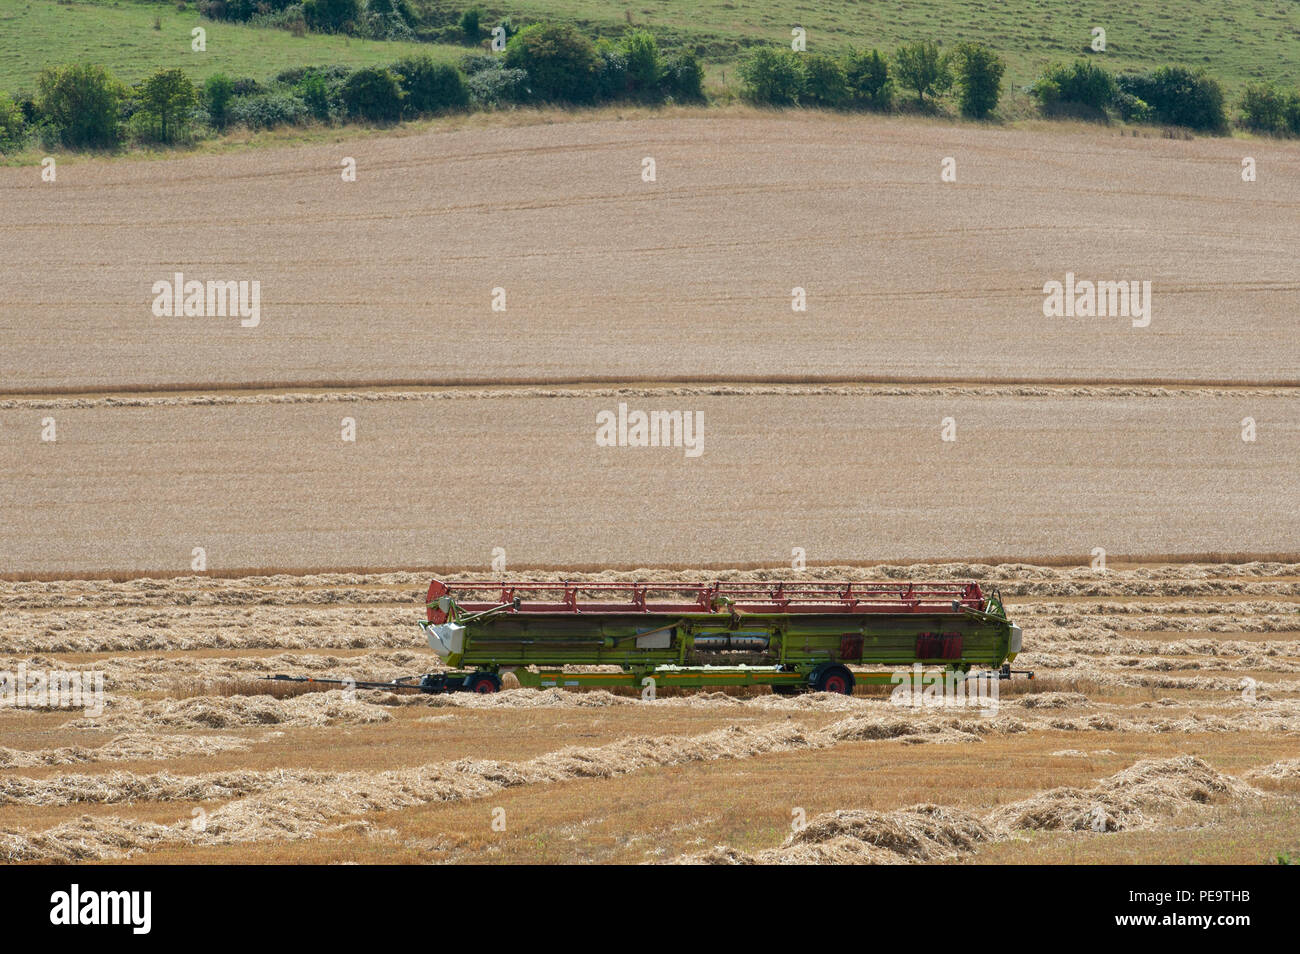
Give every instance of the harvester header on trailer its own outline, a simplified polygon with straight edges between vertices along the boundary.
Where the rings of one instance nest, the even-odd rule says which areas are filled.
[[[822,581],[604,582],[477,581],[449,583],[434,579],[427,592],[427,619],[421,623],[431,648],[450,665],[471,671],[439,675],[437,684],[489,693],[499,688],[501,672],[513,672],[523,686],[643,686],[648,682],[677,686],[770,685],[775,692],[827,691],[851,693],[855,682],[891,682],[891,672],[863,672],[851,667],[933,665],[965,674],[974,666],[989,667],[1005,678],[1021,645],[1021,629],[1009,621],[997,590],[986,596],[977,582]],[[573,672],[578,667],[609,667],[607,672]]]

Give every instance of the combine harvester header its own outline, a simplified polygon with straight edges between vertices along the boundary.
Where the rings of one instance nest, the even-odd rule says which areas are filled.
[[[695,687],[767,685],[782,695],[815,690],[851,694],[856,683],[894,682],[891,671],[864,672],[856,667],[931,665],[966,674],[973,666],[990,668],[1005,679],[1021,646],[1021,629],[1009,621],[997,591],[986,597],[978,583],[853,582],[800,581],[762,582],[470,582],[447,584],[434,579],[427,592],[427,620],[420,622],[431,648],[455,671],[426,675],[416,685],[426,691],[498,691],[503,672],[512,672],[524,687],[643,687],[651,678],[656,686]],[[604,672],[564,671],[576,667],[608,667]]]

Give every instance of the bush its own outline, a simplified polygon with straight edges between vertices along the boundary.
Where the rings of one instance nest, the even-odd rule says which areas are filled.
[[[473,53],[461,57],[459,61],[459,68],[467,77],[486,70],[496,70],[501,69],[503,65],[499,56],[485,53]]]
[[[26,124],[30,127],[38,125],[42,120],[36,100],[31,94],[20,94],[15,101],[21,110]]]
[[[158,142],[167,143],[173,142],[177,135],[183,133],[189,122],[189,111],[199,103],[195,87],[181,68],[160,69],[144,83],[141,92],[140,112],[158,123]]]
[[[126,87],[100,66],[75,64],[67,66],[44,69],[38,78],[39,108],[42,115],[56,130],[63,145],[73,148],[107,148],[117,145],[121,137],[120,110],[126,95]]]
[[[224,74],[220,73],[208,77],[204,84],[202,96],[202,101],[213,126],[219,129],[224,128],[228,120],[228,110],[230,102],[234,94],[234,85],[230,78]]]
[[[251,25],[258,27],[284,29],[298,32],[294,34],[301,36],[305,31],[304,13],[302,3],[295,0],[276,10],[266,10],[259,4],[257,12],[246,21]]]
[[[744,84],[743,96],[755,103],[765,105],[781,106],[797,104],[803,88],[804,75],[799,55],[790,50],[758,47],[740,63],[738,70]]]
[[[318,71],[308,71],[297,85],[297,91],[307,110],[315,120],[328,123],[333,117],[334,108],[338,100],[338,90],[332,87],[326,76]]]
[[[355,31],[356,35],[377,40],[404,42],[416,42],[416,37],[410,26],[399,14],[394,13],[384,16],[367,16],[363,19],[364,27],[358,27]]]
[[[623,98],[628,92],[628,58],[620,47],[613,47],[602,43],[597,50],[599,61],[595,82],[594,98],[601,100],[609,100]]]
[[[541,100],[578,103],[591,101],[596,93],[596,81],[601,62],[595,47],[590,40],[570,26],[537,24],[523,29],[510,39],[506,47],[505,64],[510,69],[522,69],[527,73],[533,94]]]
[[[1202,71],[1167,65],[1147,74],[1132,74],[1121,76],[1117,82],[1122,90],[1148,103],[1157,121],[1166,124],[1207,131],[1223,131],[1227,126],[1222,87]]]
[[[344,83],[341,90],[341,99],[349,116],[373,122],[387,123],[396,121],[402,116],[403,94],[397,79],[388,69],[375,67],[360,68],[352,73]]]
[[[476,44],[481,36],[481,11],[477,8],[470,8],[463,12],[459,22],[459,27],[464,38],[467,42]]]
[[[845,71],[839,62],[832,56],[822,53],[804,54],[803,63],[804,81],[800,98],[803,103],[830,108],[840,108],[849,101],[849,90]]]
[[[1293,92],[1288,97],[1283,109],[1283,126],[1290,134],[1300,136],[1300,92]]]
[[[215,20],[237,22],[245,22],[255,14],[255,6],[252,0],[200,0],[198,6],[201,16]]]
[[[297,0],[201,0],[198,6],[201,15],[210,19],[237,22],[246,22],[258,17],[263,17],[276,14],[294,4]]]
[[[1285,114],[1287,103],[1287,96],[1278,90],[1273,84],[1265,82],[1250,82],[1245,86],[1240,103],[1243,125],[1256,131],[1271,132],[1284,131],[1286,126]]]
[[[931,41],[923,41],[902,47],[893,55],[894,72],[902,86],[917,92],[918,102],[923,103],[927,94],[934,96],[950,88],[953,81],[948,58],[942,54],[937,44]]]
[[[27,139],[28,131],[23,109],[6,94],[0,92],[0,152],[10,152],[21,148]]]
[[[142,113],[137,113],[125,119],[121,125],[121,140],[130,146],[159,144],[157,127],[151,118]]]
[[[257,81],[251,78],[241,78],[233,81],[232,90],[235,97],[242,97],[259,95],[267,91],[266,87]]]
[[[637,98],[656,98],[660,95],[659,85],[660,73],[659,50],[654,36],[645,30],[629,31],[622,39],[621,50],[626,58],[626,92]]]
[[[1000,95],[1002,78],[1005,70],[1005,64],[993,51],[983,45],[972,43],[961,43],[954,50],[954,62],[957,68],[957,79],[960,89],[960,110],[965,117],[980,119],[985,118],[996,106]]]
[[[1069,66],[1058,64],[1048,67],[1030,91],[1045,111],[1052,112],[1081,108],[1102,113],[1116,99],[1117,87],[1114,76],[1108,71],[1085,60],[1080,60]]]
[[[526,101],[530,95],[527,73],[523,70],[498,68],[477,70],[470,75],[466,83],[471,103],[475,108],[493,108],[506,104],[514,104]]]
[[[241,125],[253,130],[266,129],[299,123],[306,118],[307,111],[302,101],[287,92],[272,92],[233,98],[228,109],[227,123]]]
[[[892,104],[894,88],[885,59],[876,49],[866,52],[850,51],[844,63],[846,80],[851,100],[854,105],[885,109]]]
[[[406,18],[392,0],[367,0],[364,11],[350,18],[345,17],[339,28],[358,36],[379,40],[402,41],[415,41],[415,36]]]
[[[308,27],[314,31],[335,33],[344,31],[346,27],[356,22],[360,15],[360,0],[303,0],[303,17]]]
[[[1147,123],[1151,121],[1153,113],[1149,105],[1143,100],[1129,93],[1118,91],[1114,97],[1113,104],[1124,121],[1136,123]]]
[[[689,52],[682,52],[665,58],[660,79],[662,93],[677,102],[700,102],[704,101],[703,82],[703,71],[696,57]]]
[[[391,71],[397,76],[403,92],[403,107],[410,116],[437,113],[453,109],[463,109],[469,105],[469,95],[462,74],[453,66],[435,63],[428,55],[407,58],[394,65]]]

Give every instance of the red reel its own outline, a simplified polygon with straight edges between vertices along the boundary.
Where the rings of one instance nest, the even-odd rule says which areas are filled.
[[[446,623],[449,615],[437,605],[437,600],[449,593],[448,587],[439,580],[433,579],[429,587],[426,602],[430,604],[427,608],[427,617],[429,622],[436,624]]]

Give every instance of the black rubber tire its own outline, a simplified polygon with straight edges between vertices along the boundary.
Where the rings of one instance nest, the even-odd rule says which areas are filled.
[[[471,692],[486,694],[495,693],[501,690],[501,679],[496,675],[489,672],[479,672],[468,676],[465,683],[466,689]]]
[[[840,665],[830,665],[814,672],[810,682],[812,689],[818,692],[832,692],[852,696],[855,682],[852,672],[847,667]]]

